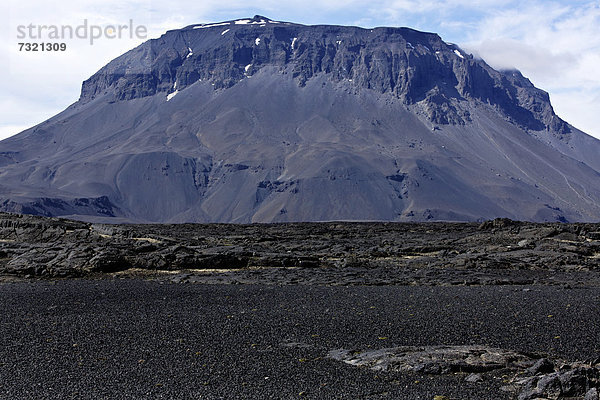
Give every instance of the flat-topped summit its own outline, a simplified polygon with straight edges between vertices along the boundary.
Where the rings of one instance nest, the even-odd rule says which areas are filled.
[[[167,94],[182,90],[200,80],[209,81],[217,88],[228,88],[264,67],[273,67],[291,74],[300,86],[317,74],[325,74],[330,81],[351,83],[352,87],[369,89],[401,99],[405,104],[417,104],[430,121],[437,124],[464,124],[470,120],[468,106],[464,101],[477,101],[491,104],[506,116],[526,129],[568,133],[569,127],[554,114],[547,93],[537,89],[518,72],[512,71],[506,73],[495,71],[481,60],[475,59],[457,46],[443,41],[438,35],[405,28],[381,28],[367,29],[355,27],[319,25],[309,26],[276,21],[258,15],[252,18],[188,26],[180,30],[169,31],[158,39],[151,40],[111,62],[83,84],[80,102],[86,102],[101,94],[109,92],[118,100],[128,100],[163,92]]]

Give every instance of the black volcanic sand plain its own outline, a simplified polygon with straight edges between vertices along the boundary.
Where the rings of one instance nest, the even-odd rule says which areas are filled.
[[[472,224],[318,223],[259,225],[101,225],[47,218],[2,214],[0,218],[0,308],[0,399],[141,398],[357,399],[382,398],[405,399],[597,399],[600,370],[600,286],[598,274],[600,224],[530,224],[501,219]]]

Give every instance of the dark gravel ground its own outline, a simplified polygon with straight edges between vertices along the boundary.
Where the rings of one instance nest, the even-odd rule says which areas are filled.
[[[206,285],[125,279],[126,280],[93,280],[33,281],[0,284],[0,399],[7,399],[175,399],[288,399],[301,398],[324,399],[361,399],[380,398],[432,400],[437,395],[455,399],[508,399],[509,395],[499,389],[503,384],[500,374],[481,383],[466,383],[464,374],[433,376],[374,371],[327,358],[328,351],[339,348],[362,350],[408,345],[448,345],[479,344],[520,351],[543,353],[568,360],[584,360],[600,356],[600,287],[567,288],[559,286],[360,286],[342,287],[295,285]]]

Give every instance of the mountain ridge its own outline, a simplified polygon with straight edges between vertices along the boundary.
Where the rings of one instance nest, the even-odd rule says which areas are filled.
[[[427,220],[471,221],[503,217],[536,221],[596,221],[600,212],[600,142],[562,121],[554,112],[547,93],[537,88],[517,71],[498,71],[436,35],[405,28],[364,28],[324,25],[306,26],[257,17],[190,26],[163,34],[114,59],[83,83],[80,99],[60,114],[0,144],[0,210],[99,221],[128,222],[253,222],[350,220],[420,221]]]
[[[155,94],[162,91],[173,92],[203,79],[209,79],[218,88],[230,87],[263,65],[294,66],[291,72],[301,86],[317,72],[332,72],[334,80],[351,79],[359,87],[376,90],[382,93],[391,93],[410,105],[424,100],[424,111],[433,123],[463,123],[469,120],[468,113],[457,108],[454,98],[471,97],[483,101],[492,101],[523,127],[538,130],[542,127],[554,132],[568,133],[570,127],[556,116],[549,102],[548,94],[536,88],[516,70],[490,74],[493,69],[480,60],[476,60],[457,46],[443,41],[437,34],[420,32],[409,28],[378,27],[371,29],[355,27],[320,25],[309,26],[276,21],[260,16],[254,18],[200,25],[191,25],[182,29],[169,31],[158,39],[151,40],[124,55],[137,51],[141,56],[134,64],[142,65],[145,58],[154,57],[153,61],[148,61],[151,79],[140,87],[139,74],[121,74],[122,64],[116,59],[83,83],[80,100],[84,102],[111,86],[115,86],[115,96],[118,101]],[[235,43],[221,64],[209,66],[220,71],[216,75],[197,59],[206,54],[191,51],[195,41],[202,41],[202,34],[208,30],[220,30],[216,40],[212,36],[208,44],[210,50],[223,51],[218,42]],[[413,53],[426,56],[448,57],[451,69],[425,69],[420,65],[414,66]],[[306,46],[300,33],[308,30],[316,36],[328,34],[330,39]],[[391,66],[392,71],[380,71],[373,61],[378,57],[395,58]],[[268,28],[273,40],[261,46],[255,27]],[[370,44],[378,45],[382,40],[405,47],[394,50],[374,48],[379,53],[373,53]],[[161,52],[154,50],[153,44],[171,40],[172,44]],[[449,79],[457,81],[456,90],[445,88],[439,83]],[[508,92],[494,91],[502,80],[509,81]],[[466,60],[468,64],[456,63],[457,59]],[[128,57],[127,68],[131,68],[132,61]],[[405,59],[396,59],[405,52]],[[360,47],[369,49],[361,54]],[[431,65],[436,65],[430,60],[424,60]],[[477,79],[487,79],[482,84]]]

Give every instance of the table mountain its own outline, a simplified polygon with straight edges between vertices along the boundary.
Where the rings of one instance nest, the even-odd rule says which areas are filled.
[[[418,221],[431,220],[474,221],[500,217],[536,221],[598,221],[600,214],[600,142],[569,125],[554,113],[547,93],[537,88],[516,70],[498,71],[435,34],[404,28],[383,27],[371,29],[343,26],[306,26],[259,17],[184,27],[148,41],[110,62],[82,84],[80,99],[57,116],[0,143],[0,210],[4,211],[110,222],[258,222],[348,220]]]

